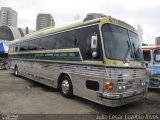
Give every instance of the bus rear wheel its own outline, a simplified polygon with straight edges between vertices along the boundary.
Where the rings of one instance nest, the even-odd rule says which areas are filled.
[[[18,77],[19,75],[18,67],[16,66],[15,65],[14,71],[14,75]]]
[[[70,76],[65,75],[63,77],[62,75],[60,87],[60,91],[62,95],[63,96],[69,98],[71,98],[73,95],[73,88],[71,80],[69,77]]]

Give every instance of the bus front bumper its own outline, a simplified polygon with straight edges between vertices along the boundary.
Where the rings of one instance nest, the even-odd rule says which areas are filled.
[[[133,102],[141,100],[144,98],[144,89],[140,90],[132,91],[129,92],[119,93],[107,93],[105,92],[101,93],[97,93],[99,94],[99,98],[101,98],[101,100],[102,104],[108,106],[112,107],[116,107],[120,106]]]

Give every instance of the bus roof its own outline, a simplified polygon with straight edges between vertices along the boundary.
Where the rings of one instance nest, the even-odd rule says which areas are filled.
[[[108,23],[119,25],[119,26],[124,27],[136,33],[137,33],[135,29],[130,25],[126,23],[123,21],[121,21],[111,17],[112,16],[107,16],[105,17],[99,18],[83,22],[83,21],[70,24],[71,25],[67,25],[60,27],[50,27],[34,32],[24,36],[23,38],[17,39],[11,42],[11,45],[13,42],[13,44],[17,42],[19,42],[25,40],[31,39],[33,38],[37,38],[42,36],[47,35],[58,32],[67,30],[68,29],[76,28],[77,27],[81,27],[86,25],[90,25],[95,23],[99,23],[101,20],[102,24],[107,21],[108,21]]]
[[[141,46],[142,50],[155,50],[160,49],[160,46],[142,46],[142,48]]]

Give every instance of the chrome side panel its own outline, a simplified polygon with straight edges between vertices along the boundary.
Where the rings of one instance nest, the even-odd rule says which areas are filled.
[[[65,73],[69,75],[72,81],[73,87],[73,94],[90,100],[104,105],[111,106],[117,106],[121,105],[126,104],[126,103],[120,100],[120,104],[117,99],[116,105],[113,105],[112,101],[114,102],[114,100],[110,100],[105,99],[105,100],[100,97],[98,93],[100,93],[104,92],[104,90],[103,86],[106,81],[111,81],[114,83],[115,87],[114,91],[111,93],[122,93],[125,91],[118,91],[117,86],[117,80],[123,78],[124,82],[131,81],[133,82],[128,82],[128,88],[125,92],[129,91],[139,89],[143,87],[137,84],[140,81],[145,81],[145,73],[144,69],[137,69],[117,68],[110,68],[102,66],[85,65],[84,63],[83,65],[77,64],[71,64],[59,63],[39,62],[28,61],[18,60],[13,60],[9,63],[11,63],[11,69],[12,67],[13,69],[16,64],[18,66],[19,74],[30,79],[34,80],[39,82],[53,87],[56,88],[58,87],[58,79],[61,73]],[[86,85],[86,81],[89,80],[95,81],[99,83],[99,90],[92,90],[87,88]],[[131,102],[130,99],[126,99],[129,101],[127,103]],[[136,84],[136,86],[133,85]],[[133,96],[132,94],[131,97]]]
[[[100,101],[97,98],[98,92],[103,91],[104,69],[103,67],[84,66],[78,65],[70,65],[71,69],[66,69],[67,72],[71,74],[73,81],[73,89],[74,94],[90,100],[97,102]],[[99,90],[97,91],[89,89],[86,86],[86,81],[88,80],[95,81],[99,83]]]

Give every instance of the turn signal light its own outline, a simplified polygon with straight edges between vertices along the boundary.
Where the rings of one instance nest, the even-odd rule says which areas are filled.
[[[104,86],[104,88],[108,90],[109,91],[113,91],[113,83],[111,82],[106,82]]]

